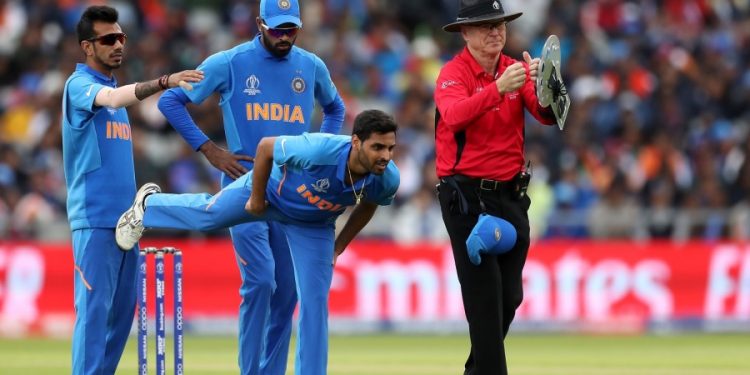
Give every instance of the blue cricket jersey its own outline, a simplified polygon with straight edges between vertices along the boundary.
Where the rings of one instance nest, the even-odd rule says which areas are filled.
[[[79,62],[65,84],[62,107],[62,128],[64,170],[68,195],[67,202],[67,213],[72,230],[87,228],[114,228],[121,213],[128,209],[135,195],[136,190],[131,129],[125,108],[116,109],[94,106],[94,100],[98,92],[104,87],[117,87],[116,79],[108,77]]]
[[[276,139],[274,146],[274,163],[267,189],[267,200],[281,212],[294,219],[305,222],[332,223],[347,207],[356,203],[354,189],[358,192],[363,191],[363,200],[382,205],[388,205],[392,203],[400,182],[399,172],[394,162],[390,161],[383,175],[370,174],[355,183],[353,187],[347,185],[347,162],[351,146],[351,136],[324,134],[326,133],[306,133],[299,136],[281,136]]]
[[[332,119],[333,124],[326,124],[325,118],[322,130],[337,133],[343,122],[343,103],[339,97],[328,70],[322,60],[314,54],[294,46],[287,56],[281,58],[271,55],[262,44],[258,36],[252,40],[225,51],[219,52],[207,58],[197,69],[206,73],[203,82],[193,84],[193,91],[183,91],[193,103],[200,103],[215,92],[219,93],[225,133],[229,149],[233,154],[255,155],[257,145],[263,137],[286,135],[297,135],[309,131],[316,98],[323,107],[338,101],[341,107],[340,118]],[[193,148],[197,149],[208,139],[196,129],[183,135]],[[224,176],[222,186],[226,186],[232,180]],[[252,169],[252,163],[241,161],[248,169]]]

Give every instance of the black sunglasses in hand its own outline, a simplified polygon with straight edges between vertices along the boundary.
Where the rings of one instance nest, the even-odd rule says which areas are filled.
[[[121,44],[125,44],[128,36],[124,33],[112,33],[86,39],[90,42],[98,41],[100,44],[110,46],[114,45],[118,40]]]

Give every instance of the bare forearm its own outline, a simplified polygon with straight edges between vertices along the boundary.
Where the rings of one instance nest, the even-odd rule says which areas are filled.
[[[158,78],[157,79],[145,82],[140,82],[135,84],[135,96],[139,101],[144,99],[164,89],[164,87],[160,86]]]
[[[251,199],[264,200],[265,198],[266,188],[270,175],[273,162],[273,148],[276,137],[271,137],[262,139],[257,148],[253,170]]]
[[[370,221],[378,207],[376,204],[369,202],[363,202],[355,207],[335,241],[335,254],[337,255],[341,254],[348,245],[356,236]]]

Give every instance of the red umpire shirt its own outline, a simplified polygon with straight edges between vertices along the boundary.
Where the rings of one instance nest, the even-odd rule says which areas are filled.
[[[555,118],[550,108],[543,108],[539,105],[535,90],[535,82],[530,81],[527,67],[527,80],[520,90],[500,95],[496,86],[495,80],[500,77],[507,67],[517,61],[501,53],[495,76],[486,73],[471,55],[467,47],[444,66],[436,82],[435,99],[437,108],[436,119],[436,164],[438,178],[458,174],[471,177],[503,181],[510,180],[521,171],[524,161],[523,149],[524,139],[524,106],[540,122],[547,125],[555,124]]]

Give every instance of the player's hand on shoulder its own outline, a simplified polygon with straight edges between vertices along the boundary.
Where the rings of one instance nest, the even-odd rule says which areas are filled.
[[[220,170],[235,180],[249,171],[243,165],[238,162],[241,160],[250,161],[254,161],[253,157],[245,155],[240,155],[232,154],[227,150],[218,146],[210,140],[199,147],[199,152],[200,150],[211,164],[211,165]]]
[[[192,90],[192,85],[189,83],[194,83],[202,81],[204,77],[204,73],[202,71],[194,70],[185,70],[180,72],[174,73],[170,75],[167,83],[169,88],[173,88],[179,86],[189,91]]]
[[[525,82],[526,78],[526,69],[523,63],[517,62],[508,67],[496,81],[496,85],[499,93],[504,94],[518,90]]]

